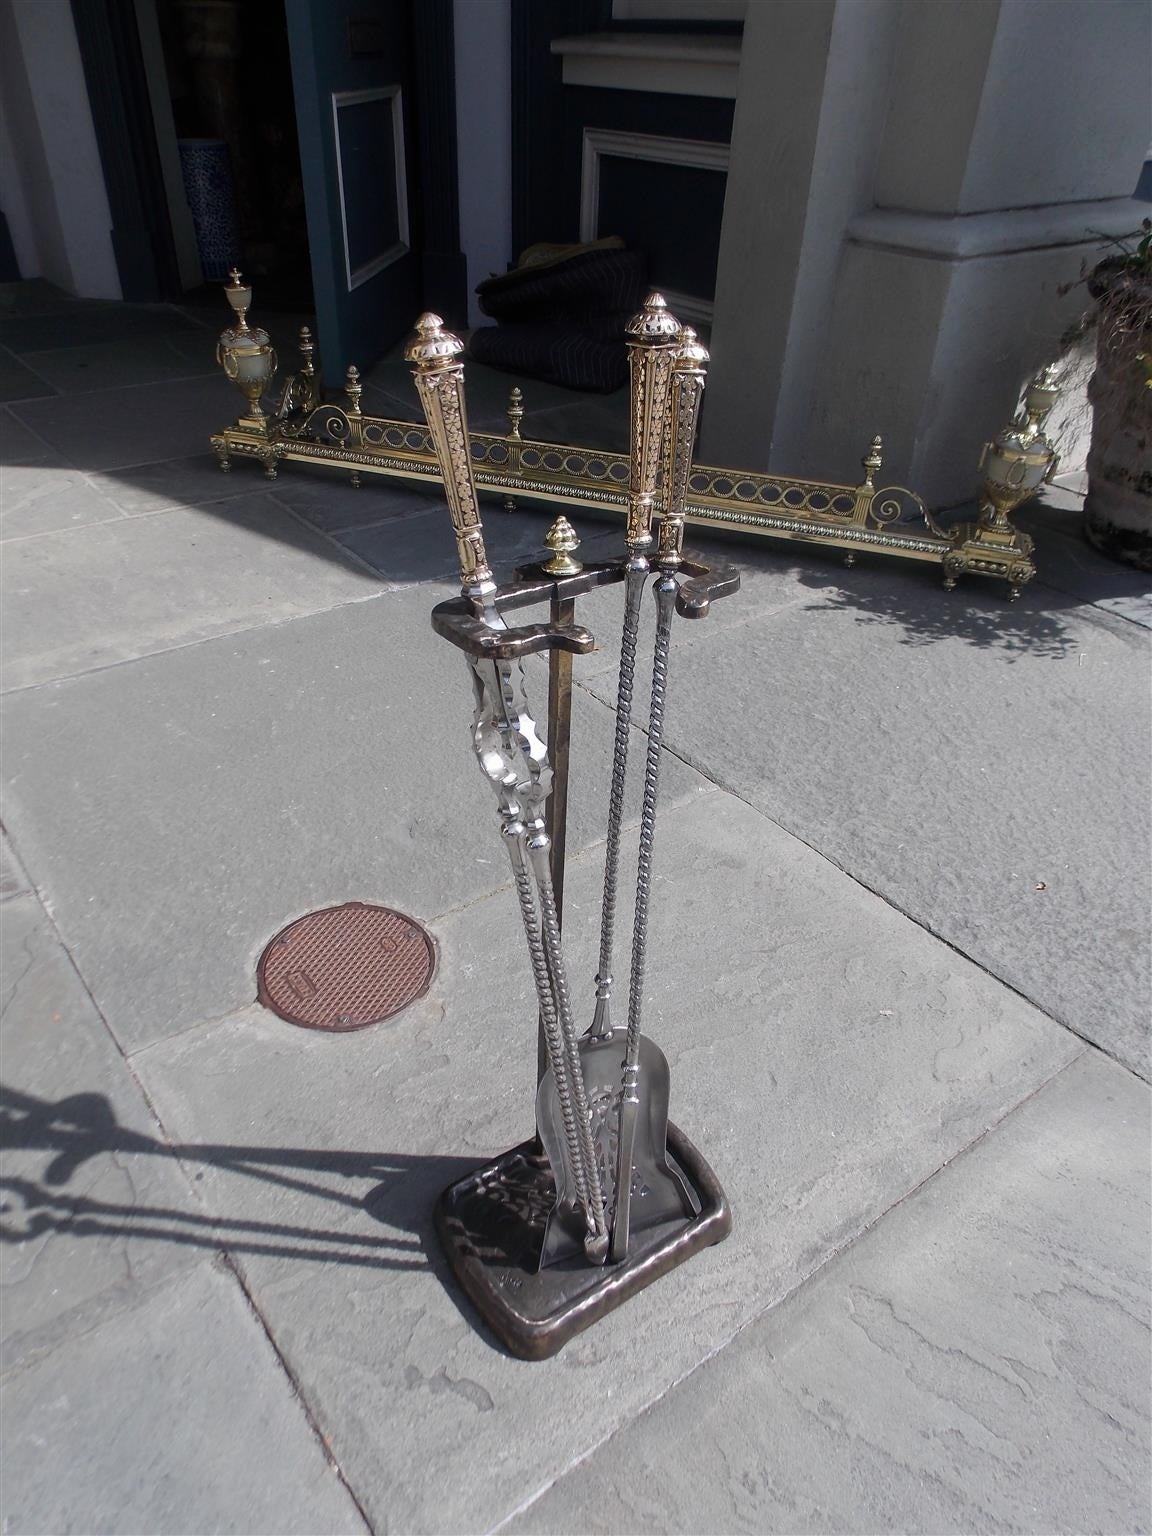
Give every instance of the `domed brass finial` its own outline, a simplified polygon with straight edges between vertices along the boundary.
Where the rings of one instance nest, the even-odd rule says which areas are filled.
[[[546,546],[554,553],[552,559],[545,563],[543,569],[549,574],[556,576],[570,576],[578,574],[583,570],[582,563],[572,558],[572,553],[579,547],[580,541],[576,531],[565,516],[559,515],[549,530],[545,539]]]
[[[426,312],[416,322],[415,333],[406,347],[404,355],[406,360],[421,369],[426,369],[452,362],[465,351],[463,342],[451,332],[445,330],[442,318],[432,312]]]
[[[668,309],[664,296],[654,291],[647,296],[643,309],[626,322],[625,331],[628,336],[646,340],[667,342],[675,340],[680,336],[681,328],[675,317]]]
[[[691,326],[684,326],[680,334],[680,342],[677,348],[676,361],[678,366],[704,367],[708,363],[710,355],[707,348],[698,340],[697,331]]]

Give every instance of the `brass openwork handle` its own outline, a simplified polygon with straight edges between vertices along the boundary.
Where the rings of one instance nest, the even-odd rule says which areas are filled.
[[[473,473],[463,385],[462,341],[444,328],[442,318],[429,311],[417,321],[415,333],[405,350],[405,359],[413,365],[414,378],[439,461],[450,515],[457,542],[462,588],[466,595],[480,598],[495,590],[495,582],[486,556]]]
[[[664,569],[676,569],[682,562],[685,513],[700,406],[705,383],[709,352],[699,341],[693,327],[684,327],[672,360],[670,408],[668,414],[668,430],[664,450],[662,513],[657,560]]]
[[[658,489],[664,442],[664,428],[673,357],[680,340],[681,329],[662,295],[653,291],[646,300],[643,309],[626,324],[631,378],[630,469],[626,542],[633,553],[642,553],[652,542],[651,527]]]

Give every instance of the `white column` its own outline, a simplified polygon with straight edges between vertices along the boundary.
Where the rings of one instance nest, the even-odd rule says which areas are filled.
[[[504,272],[511,257],[511,29],[509,0],[456,0],[453,13],[454,37],[460,242],[466,261],[469,296],[469,326],[486,323],[473,296],[476,285],[490,274]]]
[[[1061,333],[1087,297],[1057,293],[1096,252],[1097,237],[1135,228],[1146,208],[1130,201],[1150,134],[1152,10],[1141,0],[837,0],[823,66],[820,127],[810,141],[809,202],[799,213],[789,192],[778,203],[770,141],[762,131],[733,144],[733,161],[760,159],[762,211],[749,223],[738,179],[726,205],[705,456],[712,461],[848,480],[873,431],[885,436],[886,477],[909,482],[937,506],[972,496],[980,443],[1009,414],[1025,375],[1058,352]],[[760,360],[756,348],[778,342],[778,319],[769,334],[761,319],[737,335],[767,274],[769,309],[780,303],[772,243],[798,241],[804,254],[789,298],[791,321],[782,353]],[[744,90],[759,91],[773,63],[768,8],[756,5],[746,35],[737,125],[740,129]],[[787,228],[778,232],[771,212],[779,206]],[[741,358],[740,370],[727,371],[729,351]],[[862,62],[858,75],[844,74],[854,56]],[[812,59],[800,70],[809,81],[817,69]]]

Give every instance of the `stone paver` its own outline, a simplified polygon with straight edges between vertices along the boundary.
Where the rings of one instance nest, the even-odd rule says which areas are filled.
[[[49,444],[37,434],[30,430],[14,416],[11,409],[0,404],[0,466],[50,462],[59,463],[59,456],[55,454]]]
[[[180,337],[161,336],[108,343],[97,342],[86,346],[70,346],[24,353],[21,360],[60,393],[86,393],[129,385],[136,386],[209,374],[219,377],[219,365],[215,360],[212,347],[204,333],[188,332],[188,341],[199,344],[190,346]]]
[[[114,505],[129,516],[180,509],[233,498],[271,492],[273,488],[258,465],[250,461],[243,470],[222,472],[215,454],[204,452],[186,457],[119,469],[114,474],[96,473],[88,477]]]
[[[1043,499],[1024,508],[1018,522],[1037,538],[1038,579],[1042,585],[1072,595],[1099,608],[1152,629],[1152,575],[1108,559],[1087,543],[1081,532],[1083,496],[1062,490],[1049,490]]]
[[[47,459],[37,463],[4,465],[0,470],[0,537],[7,539],[43,533],[63,531],[89,524],[112,521],[121,516],[118,507],[80,472],[66,465],[59,458]]]
[[[50,384],[5,348],[0,347],[0,401],[16,401],[51,396],[56,392]]]
[[[190,1532],[281,1533],[360,1533],[365,1524],[315,1438],[257,1320],[253,1316],[233,1276],[205,1261],[187,1275],[154,1291],[135,1309],[60,1347],[49,1356],[5,1378],[4,1528],[14,1536],[85,1536],[96,1531],[185,1536]]]
[[[446,515],[443,500],[430,490],[383,477],[364,475],[358,488],[352,486],[347,475],[333,470],[300,466],[279,475],[275,488],[276,498],[298,515],[322,531],[343,530],[381,523],[416,512],[430,512],[442,519]],[[237,465],[232,477],[239,480],[242,470]]]
[[[390,583],[441,581],[458,583],[458,559],[443,507],[431,507],[426,499],[407,516],[376,526],[349,529],[336,534],[339,543],[382,573]],[[543,541],[554,515],[538,505],[511,514],[494,508],[485,508],[484,529],[486,549],[495,569],[508,570],[518,565],[536,562],[547,552]],[[588,561],[608,558],[619,549],[619,536],[599,521],[577,517],[571,520],[582,538],[581,555]],[[546,607],[539,610],[540,616],[546,617]]]
[[[5,688],[21,687],[79,673],[196,640],[283,620],[371,595],[380,586],[368,571],[350,562],[335,545],[306,528],[266,495],[259,494],[202,507],[95,524],[79,529],[9,542],[5,547],[5,655],[1,674]]]
[[[97,344],[113,345],[130,340],[158,339],[170,334],[195,330],[194,323],[172,306],[75,302],[56,312],[9,316],[0,314],[0,344],[19,355],[60,348],[78,349]]]
[[[0,1358],[5,1369],[15,1361],[44,1354],[139,1300],[142,1292],[191,1261],[196,1249],[167,1238],[163,1214],[175,1208],[187,1209],[187,1242],[213,1248],[212,1223],[160,1138],[160,1130],[35,897],[23,895],[4,902],[0,917],[2,948],[0,1038],[3,1072],[0,1144],[3,1148],[3,1218],[0,1245]]]
[[[741,565],[745,587],[702,624],[676,626],[646,1026],[672,1061],[674,1114],[721,1174],[735,1209],[735,1232],[543,1365],[517,1363],[493,1346],[448,1278],[431,1225],[438,1190],[530,1128],[535,1008],[492,804],[468,746],[468,681],[459,657],[430,633],[429,608],[454,590],[454,551],[443,508],[417,487],[286,467],[272,484],[249,462],[220,475],[206,439],[239,405],[211,357],[225,310],[88,304],[31,283],[0,286],[0,391],[6,648],[19,688],[4,699],[3,975],[4,1187],[0,1231],[6,1448],[2,1524],[11,1532],[361,1531],[417,1532],[650,1530],[1147,1531],[1147,1111],[1143,1088],[1018,993],[1140,1066],[1148,900],[1146,584],[1079,543],[1079,499],[1058,487],[1034,515],[1042,576],[1014,607],[978,581],[944,596],[926,569],[725,539],[703,546]],[[295,1030],[253,1003],[255,959],[269,935],[302,910],[355,897],[400,906],[430,923],[439,951],[429,995],[387,1025],[345,1037]],[[618,590],[581,601],[602,649],[577,661],[567,932],[579,1017],[589,1016],[620,614]],[[622,444],[624,395],[597,400],[470,366],[471,422],[500,432],[510,386],[522,385],[526,434]],[[497,568],[537,557],[553,507],[506,514],[487,500],[485,532]],[[418,419],[410,372],[393,353],[366,380],[365,409]],[[586,560],[620,549],[621,518],[579,517]],[[300,315],[258,313],[290,368]],[[545,663],[533,657],[528,678],[543,710]]]
[[[1054,1014],[1143,1073],[1148,1072],[1149,954],[1146,941],[1152,855],[1146,768],[1152,748],[1152,703],[1147,685],[1150,638],[1143,628],[1071,601],[1054,610],[1052,594],[1037,587],[1010,608],[990,592],[940,594],[898,567],[790,575],[745,551],[745,588],[730,613],[748,620],[727,628],[720,602],[714,619],[680,626],[675,639],[666,742],[712,779],[740,794]],[[614,697],[615,679],[609,652],[581,674],[600,698]],[[752,616],[763,591],[766,614]]]
[[[79,469],[108,471],[203,453],[208,435],[235,418],[237,397],[224,378],[206,376],[159,384],[135,385],[95,392],[81,399],[68,395],[14,405],[8,408],[22,422]]]
[[[511,894],[505,890],[434,922],[441,966],[429,996],[383,1029],[327,1039],[279,1023],[258,1010],[160,1042],[132,1059],[168,1128],[182,1142],[230,1143],[230,1162],[210,1151],[200,1187],[241,1243],[264,1221],[294,1236],[279,1253],[242,1253],[247,1283],[374,1526],[409,1531],[478,1531],[492,1526],[728,1339],[1080,1051],[1082,1044],[747,806],[714,792],[665,813],[660,824],[647,1027],[670,1056],[674,1117],[712,1160],[730,1195],[737,1225],[731,1240],[679,1269],[547,1364],[525,1365],[496,1350],[446,1281],[430,1226],[434,1193],[464,1167],[522,1138],[529,1128],[534,1066],[534,1013]],[[572,976],[582,1018],[590,1016],[601,868],[596,849],[570,867],[566,920]],[[235,1170],[236,1159],[266,1167],[265,1180]],[[329,1233],[322,1243],[298,1236],[313,1227]]]
[[[552,1487],[503,1530],[531,1533],[948,1532],[1138,1533],[1149,1530],[1149,1139],[1149,1090],[1125,1070],[1094,1053],[1084,1056],[792,1296]]]
[[[30,889],[26,875],[14,853],[6,834],[0,828],[0,901],[24,894]]]
[[[7,696],[3,708],[6,824],[21,855],[40,879],[69,945],[118,1038],[132,1049],[169,1031],[243,1007],[253,996],[259,950],[286,921],[314,907],[351,899],[376,900],[430,918],[507,882],[492,793],[477,769],[470,745],[471,692],[464,662],[429,629],[428,613],[448,587],[412,587],[290,624],[271,624],[67,682]],[[578,696],[570,845],[576,849],[604,836],[604,785],[614,725],[610,711],[582,692]],[[664,783],[671,802],[708,787],[696,772],[672,760]],[[299,562],[301,590],[318,597],[318,577],[349,582],[347,575],[312,559]],[[547,679],[541,666],[534,675],[533,701],[544,710]],[[629,792],[628,815],[638,815],[639,781]],[[129,523],[156,524],[168,515]]]

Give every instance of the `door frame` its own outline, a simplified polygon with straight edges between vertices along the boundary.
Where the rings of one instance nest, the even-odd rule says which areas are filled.
[[[119,0],[72,0],[72,12],[112,220],[111,241],[124,300],[141,302],[176,300],[182,295],[179,266],[135,6]]]
[[[111,237],[124,300],[180,302],[183,290],[135,6],[120,0],[70,0],[113,224]],[[443,308],[451,324],[466,324],[467,265],[460,245],[459,193],[457,172],[453,0],[410,0],[415,83],[416,159],[414,174],[422,191],[420,229],[417,233],[423,288],[449,297]]]

